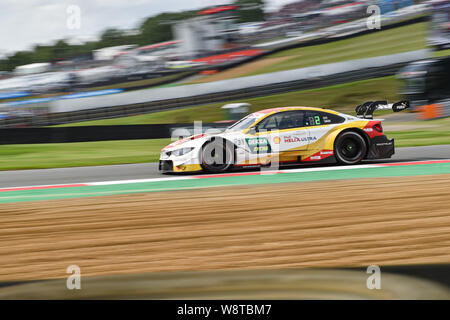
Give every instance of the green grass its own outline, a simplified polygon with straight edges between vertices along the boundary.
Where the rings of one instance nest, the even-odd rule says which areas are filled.
[[[154,162],[159,159],[160,151],[164,146],[170,143],[170,139],[154,139],[150,140],[134,140],[72,143],[38,144],[8,145],[0,145],[0,170],[29,169],[85,166],[106,165],[133,163]]]
[[[439,145],[442,144],[450,144],[450,118],[441,119],[426,121],[400,122],[396,124],[403,127],[406,129],[399,131],[392,131],[386,130],[387,137],[396,139],[396,146],[408,147],[413,146]],[[392,126],[392,123],[388,124]]]
[[[170,139],[154,139],[152,140],[133,140],[98,142],[43,144],[13,145],[6,145],[0,146],[0,170],[30,169],[87,166],[120,164],[152,162],[158,161],[160,150],[166,145],[170,143]],[[414,130],[386,131],[387,137],[395,139],[396,147],[420,146],[442,144],[450,144],[450,118],[437,120],[414,122],[403,122],[398,124],[414,127]]]
[[[286,60],[254,71],[242,76],[253,75],[305,67],[316,65],[343,61],[398,53],[423,49],[426,48],[426,34],[427,26],[425,22],[421,22],[405,26],[360,36],[352,38],[320,45],[296,48],[287,50],[264,57],[264,59],[279,57],[293,57]]]
[[[446,49],[448,50],[435,51],[433,52],[433,56],[436,57],[442,57],[449,56],[450,54],[450,49]]]
[[[170,139],[155,139],[151,140],[132,140],[97,142],[42,144],[14,145],[0,145],[0,170],[29,169],[86,166],[152,162],[158,161],[160,151],[164,146],[170,143]],[[386,131],[387,137],[395,139],[396,147],[420,146],[442,144],[450,144],[450,118],[440,120],[388,123],[392,126],[404,126],[406,130]]]
[[[435,145],[450,144],[450,135],[449,131],[440,133],[436,131],[422,130],[411,130],[413,131],[385,132],[389,138],[394,138],[396,147],[407,147],[420,146]]]
[[[374,100],[383,100],[394,101],[400,98],[398,94],[400,82],[394,76],[342,84],[316,89],[304,90],[255,98],[242,100],[236,100],[228,102],[247,102],[252,105],[251,110],[252,112],[267,108],[287,106],[305,106],[324,107],[343,112],[353,113],[356,106],[365,101]],[[145,124],[168,123],[189,123],[195,121],[212,122],[224,119],[224,113],[220,108],[225,103],[217,103],[199,106],[125,117],[65,124],[60,126],[114,125]]]

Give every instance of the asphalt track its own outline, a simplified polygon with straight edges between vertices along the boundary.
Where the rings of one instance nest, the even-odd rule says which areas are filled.
[[[158,163],[144,163],[142,164],[133,164],[85,167],[64,168],[31,170],[9,171],[0,172],[0,188],[28,186],[49,185],[57,184],[78,183],[93,181],[109,181],[154,178],[160,178],[165,176],[158,172]],[[396,148],[396,153],[391,159],[387,159],[367,162],[365,163],[379,163],[409,161],[432,160],[446,159],[450,158],[450,145],[437,145],[435,146]]]

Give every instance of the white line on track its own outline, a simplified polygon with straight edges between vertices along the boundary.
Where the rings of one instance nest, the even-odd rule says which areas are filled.
[[[288,169],[273,171],[269,171],[271,170],[266,171],[262,170],[261,172],[262,174],[267,173],[265,174],[287,173],[291,173],[308,172],[325,171],[344,170],[359,169],[372,168],[382,166],[382,164],[369,164],[368,165],[364,165],[342,166],[325,167],[311,168],[306,168]]]
[[[142,179],[124,180],[109,181],[95,182],[90,182],[84,183],[82,184],[86,184],[94,186],[108,185],[123,184],[128,184],[139,183],[152,182],[171,181],[180,180],[195,179],[195,177],[193,176],[183,176],[185,177],[155,178]]]
[[[444,159],[440,160],[426,160],[417,161],[399,162],[381,163],[345,166],[322,167],[289,169],[277,170],[267,170],[242,172],[238,172],[223,174],[216,174],[201,176],[203,175],[185,176],[175,177],[155,178],[124,180],[73,183],[50,185],[41,185],[17,187],[0,188],[0,191],[8,191],[32,189],[59,188],[74,186],[101,186],[123,184],[131,184],[151,182],[176,181],[193,179],[208,178],[216,178],[232,176],[241,176],[261,174],[262,175],[268,174],[267,175],[283,173],[291,173],[314,172],[326,171],[347,170],[377,168],[387,166],[394,164],[399,166],[404,165],[409,165],[414,164],[414,162],[420,163],[424,161],[428,161],[430,163],[436,162],[438,163],[443,161],[445,162],[450,161],[450,159]]]

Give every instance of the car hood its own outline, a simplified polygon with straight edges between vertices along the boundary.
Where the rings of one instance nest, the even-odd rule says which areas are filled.
[[[182,146],[185,145],[189,144],[189,145],[194,141],[196,142],[203,141],[208,137],[212,136],[211,134],[201,133],[203,134],[198,134],[187,137],[173,142],[162,149],[162,151],[172,150]]]
[[[214,136],[226,138],[231,139],[231,137],[235,137],[236,135],[240,135],[243,133],[239,131],[228,132],[224,131],[219,133],[203,133],[190,136],[173,142],[162,149],[161,151],[165,151],[177,149],[184,146],[189,147],[194,147],[198,145],[202,145],[205,141]]]

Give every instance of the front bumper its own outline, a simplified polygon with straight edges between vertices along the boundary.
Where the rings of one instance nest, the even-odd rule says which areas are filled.
[[[173,162],[170,160],[160,160],[159,163],[159,171],[160,171],[164,173],[169,172],[173,172]]]
[[[395,151],[394,143],[394,139],[389,140],[385,135],[381,136],[378,136],[371,139],[371,144],[366,159],[378,159],[391,158]]]
[[[163,173],[180,172],[198,172],[203,170],[202,166],[199,164],[188,164],[174,165],[173,161],[171,160],[160,160],[159,163],[159,171]]]

